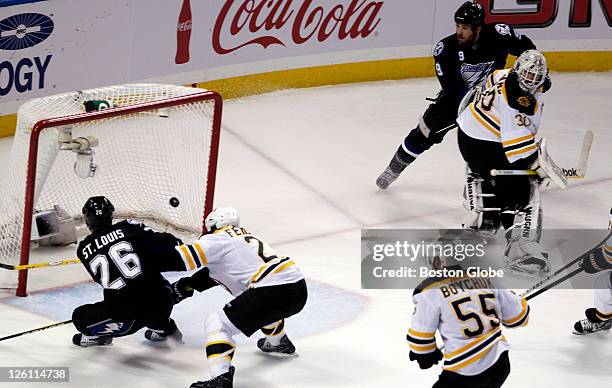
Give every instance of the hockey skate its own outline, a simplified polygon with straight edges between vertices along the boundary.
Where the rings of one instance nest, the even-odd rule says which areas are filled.
[[[548,253],[546,253],[539,243],[532,241],[519,240],[509,240],[504,256],[504,261],[506,269],[511,273],[516,275],[536,278],[540,278],[550,271],[548,259]]]
[[[386,189],[398,178],[400,174],[396,173],[393,172],[390,167],[387,167],[376,180],[376,184],[379,189],[384,190]]]
[[[82,347],[105,346],[112,344],[113,340],[113,337],[107,336],[102,337],[96,336],[89,336],[79,333],[74,335],[72,340],[74,345]]]
[[[291,342],[286,334],[284,334],[280,341],[279,345],[272,345],[266,338],[262,338],[258,340],[257,345],[260,350],[266,353],[277,353],[282,354],[291,355],[295,353],[296,349],[292,342]]]
[[[595,322],[591,322],[587,317],[575,323],[574,326],[573,334],[582,335],[594,333],[600,331],[607,331],[609,332],[612,328],[612,321],[610,320],[602,322],[597,323]]]
[[[173,320],[171,318],[171,328],[168,330],[161,330],[147,329],[144,335],[147,340],[154,342],[161,342],[165,341],[169,338],[181,343],[183,337],[182,333],[178,328]]]
[[[233,376],[235,371],[235,367],[231,366],[230,367],[229,371],[221,375],[209,380],[196,382],[191,385],[190,388],[233,388]]]
[[[591,334],[600,331],[604,331],[609,332],[612,327],[612,320],[608,320],[604,321],[600,320],[596,315],[597,314],[595,308],[590,308],[585,311],[586,318],[579,321],[574,324],[573,334],[580,335]]]

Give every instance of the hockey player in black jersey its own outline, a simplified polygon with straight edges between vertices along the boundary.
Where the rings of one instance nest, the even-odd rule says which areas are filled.
[[[183,242],[171,234],[158,232],[136,221],[126,220],[112,224],[114,206],[105,196],[89,197],[83,208],[83,215],[91,234],[79,243],[77,255],[95,282],[103,286],[103,301],[78,307],[73,312],[73,322],[79,333],[73,336],[73,343],[78,346],[85,347],[111,344],[114,337],[130,335],[147,326],[145,337],[152,341],[163,341],[170,337],[180,341],[182,336],[174,321],[170,317],[174,304],[178,302],[173,286],[163,277],[162,272],[173,271],[184,271],[189,269],[174,248]],[[206,280],[199,282],[207,285]],[[217,285],[211,281],[210,286]],[[200,273],[204,278],[206,273]]]
[[[442,88],[435,100],[427,109],[419,121],[418,125],[405,137],[387,167],[375,182],[380,189],[385,189],[396,180],[403,170],[421,154],[437,143],[441,142],[446,133],[456,127],[457,110],[460,102],[467,91],[479,84],[495,70],[504,68],[509,54],[517,56],[529,49],[535,49],[533,42],[527,37],[517,33],[507,24],[484,24],[484,11],[481,5],[467,1],[455,12],[456,32],[438,42],[433,51],[436,74]]]

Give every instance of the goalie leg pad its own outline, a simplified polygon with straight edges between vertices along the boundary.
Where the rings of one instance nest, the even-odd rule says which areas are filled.
[[[500,209],[497,197],[495,193],[493,180],[483,178],[478,174],[472,172],[468,166],[467,171],[466,183],[464,187],[464,207],[467,213],[463,221],[463,227],[467,229],[475,229],[487,235],[491,235],[495,233],[500,225]]]
[[[506,269],[515,274],[523,276],[539,278],[548,273],[550,270],[548,255],[539,242],[541,236],[542,222],[542,210],[540,201],[539,186],[536,182],[531,185],[531,193],[529,203],[525,206],[517,210],[508,210],[505,215],[512,220],[512,226],[508,227],[507,238],[508,242],[504,256],[504,260]]]

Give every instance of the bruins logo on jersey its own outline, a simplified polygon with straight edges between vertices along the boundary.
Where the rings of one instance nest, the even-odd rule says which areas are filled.
[[[519,105],[527,108],[528,107],[531,105],[531,102],[529,98],[525,96],[520,96],[517,100],[517,102]]]

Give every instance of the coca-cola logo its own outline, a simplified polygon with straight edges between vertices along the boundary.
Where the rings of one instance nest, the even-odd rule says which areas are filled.
[[[303,44],[313,39],[323,42],[335,35],[340,40],[362,38],[366,38],[374,32],[381,22],[379,15],[385,1],[358,0],[340,1],[332,6],[313,5],[313,0],[304,0],[300,1],[286,0],[226,0],[216,20],[213,32],[212,42],[214,51],[219,54],[227,54],[250,45],[259,45],[264,48],[274,45],[286,46],[288,42],[279,37],[279,32],[288,29],[293,43],[298,45]],[[222,36],[239,37],[243,35],[250,37],[255,34],[255,37],[244,42],[225,45],[222,41]]]
[[[188,20],[184,22],[179,22],[177,27],[177,31],[187,31],[192,29],[192,20]]]

